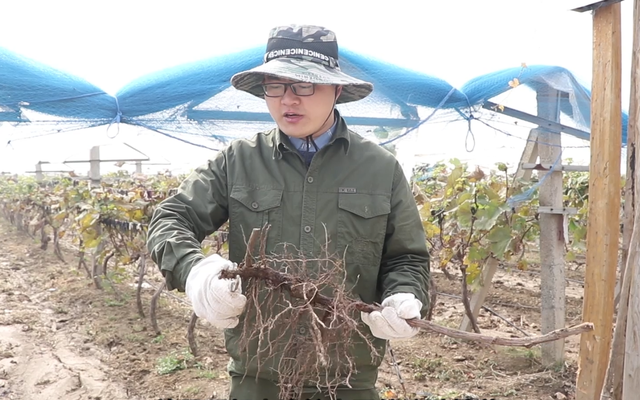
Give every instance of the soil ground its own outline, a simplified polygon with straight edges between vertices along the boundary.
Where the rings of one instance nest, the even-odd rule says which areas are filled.
[[[191,311],[182,293],[164,291],[160,299],[157,317],[161,335],[157,336],[151,326],[148,309],[154,290],[161,282],[161,275],[151,263],[142,297],[146,315],[143,319],[137,312],[135,295],[135,279],[132,273],[125,279],[102,290],[97,289],[82,270],[78,270],[76,254],[64,250],[65,264],[50,250],[43,251],[35,240],[0,219],[0,399],[40,400],[63,399],[73,400],[217,399],[226,398],[229,380],[225,370],[228,359],[221,332],[199,319],[195,330],[198,352],[196,358],[190,354],[186,334]],[[564,364],[546,367],[541,364],[540,349],[489,347],[423,332],[411,340],[390,342],[400,373],[393,366],[393,358],[387,354],[378,383],[382,394],[404,396],[400,376],[409,398],[440,399],[573,399],[579,340],[577,336],[566,339]],[[505,322],[502,317],[530,335],[540,335],[540,278],[533,264],[529,271],[499,269],[485,305],[501,317],[482,309],[478,322],[483,333],[491,335],[524,336],[522,332]],[[433,274],[439,293],[432,321],[450,327],[458,327],[463,313],[459,282],[449,280],[437,269]],[[567,326],[581,323],[583,265],[567,265]]]

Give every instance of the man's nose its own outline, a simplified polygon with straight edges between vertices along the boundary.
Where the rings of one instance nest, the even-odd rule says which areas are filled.
[[[289,86],[285,86],[285,92],[282,97],[281,100],[282,104],[295,104],[299,103],[300,99],[293,91],[291,87]]]

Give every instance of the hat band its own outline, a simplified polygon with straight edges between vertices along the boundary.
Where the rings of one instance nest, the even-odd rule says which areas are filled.
[[[274,38],[269,41],[266,52],[264,56],[264,64],[278,58],[297,58],[321,64],[331,68],[340,68],[337,57],[337,46],[332,42],[317,43],[303,42],[281,38]],[[329,52],[320,51],[321,48],[325,50],[329,50]],[[330,47],[336,47],[335,49],[328,48],[327,45]],[[301,44],[306,47],[300,47]]]

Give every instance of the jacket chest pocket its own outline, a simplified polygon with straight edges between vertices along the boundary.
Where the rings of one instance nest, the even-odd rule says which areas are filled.
[[[340,194],[338,205],[339,210],[338,221],[338,245],[340,250],[345,256],[345,260],[348,282],[355,286],[355,292],[366,302],[373,302],[376,298],[377,280],[387,228],[387,223],[390,212],[390,194]]]
[[[283,189],[255,188],[240,186],[234,186],[230,194],[229,219],[229,245],[230,259],[237,262],[243,259],[246,251],[246,244],[254,228],[260,229],[268,225],[270,225],[267,242],[267,252],[280,241],[282,220],[282,210],[281,206]]]
[[[390,213],[390,194],[339,194],[338,205],[339,211],[338,232],[341,243],[345,244],[355,239],[362,239],[376,241],[383,241],[386,233],[387,220]]]

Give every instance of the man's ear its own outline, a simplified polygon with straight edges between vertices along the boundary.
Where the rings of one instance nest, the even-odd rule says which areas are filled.
[[[340,85],[336,87],[335,96],[336,101],[339,97],[342,91],[343,87],[343,86]]]

